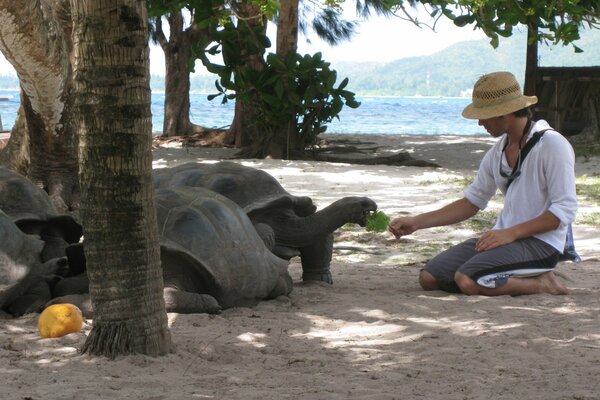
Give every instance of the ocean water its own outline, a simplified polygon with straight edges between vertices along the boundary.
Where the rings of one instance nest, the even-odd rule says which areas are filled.
[[[485,130],[477,125],[477,121],[461,118],[461,111],[471,100],[467,98],[391,97],[359,97],[361,106],[356,109],[343,108],[339,120],[335,120],[328,126],[327,133],[356,134],[391,134],[458,135],[486,135]],[[228,127],[232,120],[234,112],[234,102],[221,104],[220,100],[208,101],[206,94],[192,93],[190,97],[192,122],[210,128],[221,128]],[[0,90],[0,115],[3,130],[9,130],[13,127],[19,104],[19,92],[14,90]],[[164,93],[152,93],[152,104],[151,104],[153,132],[162,131]]]

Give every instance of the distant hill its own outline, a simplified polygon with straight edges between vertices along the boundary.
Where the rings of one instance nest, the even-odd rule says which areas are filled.
[[[461,42],[428,56],[410,57],[383,64],[343,62],[332,65],[338,72],[338,77],[346,77],[350,79],[349,89],[361,95],[436,96],[460,96],[470,89],[479,76],[495,70],[506,70],[511,72],[522,81],[525,69],[526,33],[516,32],[509,38],[503,39],[497,49],[492,48],[488,39]],[[600,66],[600,30],[591,31],[585,31],[577,44],[580,48],[584,49],[584,53],[575,53],[572,46],[558,46],[553,48],[539,46],[540,66]]]
[[[489,39],[459,42],[443,50],[427,56],[409,57],[386,63],[368,62],[342,62],[332,63],[332,67],[338,72],[338,80],[348,77],[350,81],[348,89],[360,95],[419,96],[462,96],[470,89],[479,76],[495,70],[506,70],[512,72],[521,82],[524,76],[526,47],[526,33],[515,30],[513,36],[501,40],[498,48],[494,49],[489,43]],[[555,46],[551,48],[540,44],[540,66],[600,66],[600,29],[584,30],[577,45],[585,51],[581,53],[575,53],[572,46]],[[214,82],[216,78],[212,76],[193,76],[192,81],[192,90],[203,92],[214,92]],[[159,85],[158,77],[153,77],[153,89]]]

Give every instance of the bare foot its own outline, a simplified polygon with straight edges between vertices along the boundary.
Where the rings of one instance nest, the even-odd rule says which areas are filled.
[[[560,282],[552,271],[543,274],[538,277],[540,285],[540,293],[547,293],[555,295],[565,295],[570,293],[569,289]]]

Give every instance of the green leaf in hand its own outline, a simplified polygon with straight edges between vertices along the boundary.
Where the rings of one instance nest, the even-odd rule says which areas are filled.
[[[383,232],[387,230],[388,225],[390,221],[390,217],[389,217],[384,213],[380,211],[375,211],[377,212],[372,213],[367,217],[366,230],[370,232]]]

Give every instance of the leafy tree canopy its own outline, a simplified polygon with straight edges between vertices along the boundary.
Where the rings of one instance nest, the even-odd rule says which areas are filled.
[[[524,25],[530,28],[533,33],[532,39],[542,42],[573,44],[576,52],[582,51],[573,43],[580,38],[580,28],[585,26],[599,28],[600,24],[600,3],[596,0],[427,0],[420,2],[427,8],[434,19],[446,17],[452,20],[457,26],[462,27],[473,24],[475,29],[481,29],[491,40],[491,44],[494,48],[498,46],[499,37],[508,37],[512,35],[514,26]],[[393,13],[400,14],[415,23],[420,24],[406,8],[404,0],[382,0]]]

